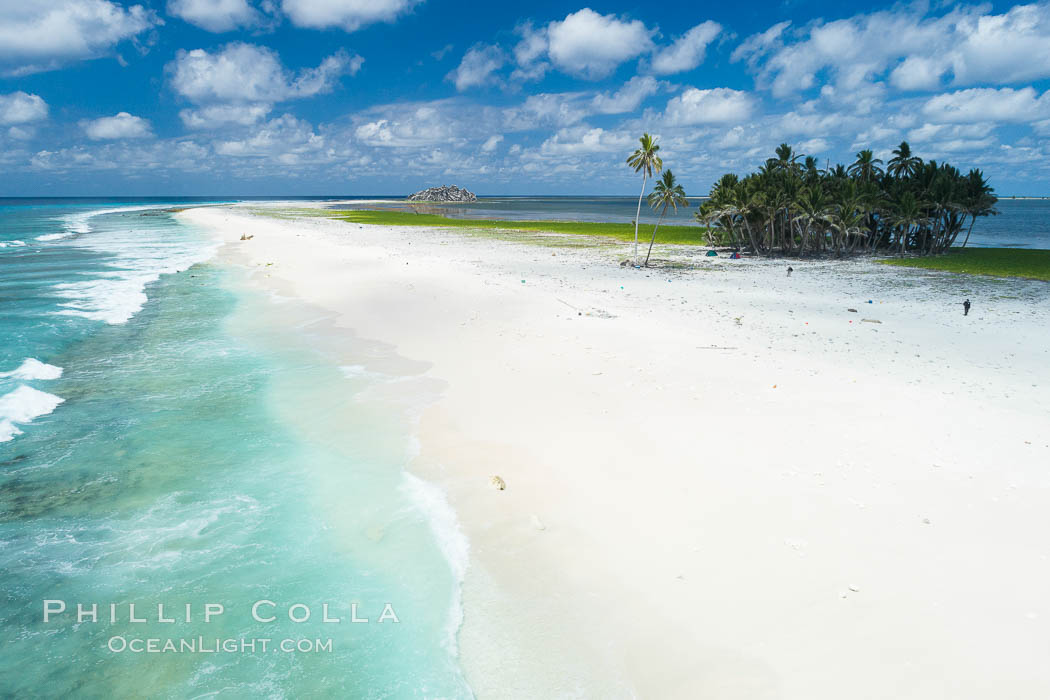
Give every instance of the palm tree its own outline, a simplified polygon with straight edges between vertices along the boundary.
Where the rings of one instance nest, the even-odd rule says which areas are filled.
[[[727,174],[712,188],[710,204],[705,204],[701,221],[716,221],[734,235],[746,232],[752,252],[761,255],[788,255],[804,253],[831,250],[837,255],[884,250],[902,254],[908,251],[930,254],[946,253],[965,230],[968,239],[977,217],[995,214],[996,195],[977,169],[965,176],[948,163],[926,162],[912,154],[907,142],[899,144],[885,173],[870,149],[860,151],[850,167],[829,164],[821,170],[814,158],[798,154],[784,143],[752,173],[742,178]]]
[[[797,161],[801,156],[795,153],[789,144],[783,142],[775,150],[775,158],[771,158],[767,159],[766,164],[768,170],[775,171],[775,170],[797,172],[801,169]]]
[[[900,229],[900,255],[903,256],[909,233],[913,227],[920,228],[925,226],[930,222],[924,214],[925,203],[919,201],[911,191],[905,191],[895,203],[895,212],[890,218],[892,223]]]
[[[683,187],[677,183],[672,171],[668,169],[654,187],[653,191],[646,199],[653,210],[662,207],[660,216],[656,224],[644,264],[646,268],[652,248],[655,241],[657,230],[669,207],[673,208],[676,213],[679,206],[689,206]]]
[[[865,150],[858,152],[856,156],[857,160],[849,167],[847,171],[848,175],[855,177],[861,180],[868,181],[875,179],[882,172],[879,166],[883,163],[880,159],[874,158],[872,150]]]
[[[919,158],[911,155],[911,150],[909,145],[906,141],[902,141],[898,148],[893,150],[893,156],[887,164],[887,170],[889,174],[895,177],[909,176],[914,174],[923,161]]]
[[[710,226],[713,221],[723,226],[728,230],[735,248],[739,249],[739,238],[737,234],[735,225],[737,216],[741,216],[737,193],[740,179],[734,174],[730,173],[722,176],[715,184],[708,199],[702,203],[694,218],[703,225]],[[709,234],[709,240],[714,241]]]
[[[980,170],[972,169],[966,177],[962,206],[963,212],[971,217],[971,223],[962,247],[966,248],[976,217],[980,216],[997,215],[998,211],[993,206],[998,201],[993,193],[993,189],[989,186]]]
[[[830,225],[829,216],[831,210],[830,201],[821,185],[814,185],[803,189],[796,204],[799,210],[798,218],[805,223],[805,228],[802,233],[800,248],[798,254],[800,259],[803,255],[807,239],[815,225],[825,228]]]
[[[635,172],[643,172],[643,181],[636,214],[635,225],[635,235],[633,261],[636,261],[638,256],[638,226],[642,199],[644,195],[645,187],[648,177],[652,176],[654,172],[660,172],[663,166],[662,161],[658,154],[659,146],[650,134],[644,133],[640,140],[640,146],[626,161],[629,166],[633,168]]]
[[[846,251],[850,235],[862,235],[864,230],[860,227],[867,215],[867,199],[865,191],[857,184],[856,180],[847,180],[838,190],[833,199],[832,228],[838,231],[839,235],[835,237],[834,246],[837,254]]]

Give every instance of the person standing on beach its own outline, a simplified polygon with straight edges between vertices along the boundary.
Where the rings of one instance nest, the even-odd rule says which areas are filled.
[[[969,312],[971,305],[970,299],[966,299],[963,303],[964,309],[964,316],[967,316]]]

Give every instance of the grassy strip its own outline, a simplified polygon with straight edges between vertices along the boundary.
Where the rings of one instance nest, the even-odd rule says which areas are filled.
[[[1018,249],[969,248],[965,249],[954,249],[945,255],[925,257],[879,260],[882,264],[909,267],[913,267],[958,273],[1012,277],[1050,281],[1050,250],[1028,249]]]
[[[350,210],[346,211],[327,212],[334,218],[360,224],[432,227],[556,233],[608,237],[623,241],[634,242],[633,224],[554,221],[523,221],[460,219],[430,214],[418,214],[410,212],[369,210]],[[698,226],[661,225],[657,233],[657,242],[663,244],[707,245],[705,234],[706,228]],[[642,224],[638,230],[639,241],[649,242],[653,231],[653,224]]]

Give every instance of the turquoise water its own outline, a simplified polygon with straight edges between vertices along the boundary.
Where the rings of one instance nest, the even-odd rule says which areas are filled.
[[[418,375],[425,369],[332,327],[325,313],[261,294],[238,268],[216,262],[214,242],[153,203],[20,204],[0,208],[0,525],[0,697],[470,697],[454,648],[466,546],[439,491],[404,472],[413,455],[412,426],[421,401],[441,390]],[[169,638],[182,651],[136,652],[125,646],[151,639],[159,650]],[[44,600],[64,601],[68,609],[44,623]],[[76,604],[97,605],[97,622],[76,619]],[[224,611],[205,623],[205,604],[223,605]],[[233,651],[213,652],[218,640],[235,640]],[[259,607],[261,623],[250,614],[256,601],[273,601]],[[146,622],[130,622],[129,603]],[[323,604],[339,622],[323,622]],[[272,327],[299,329],[275,335]],[[291,653],[277,648],[290,639]]]

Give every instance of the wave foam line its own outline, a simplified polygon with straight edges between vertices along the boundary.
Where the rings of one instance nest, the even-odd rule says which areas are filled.
[[[9,372],[0,372],[0,378],[10,378],[24,380],[51,380],[58,379],[62,376],[63,368],[45,363],[33,358],[28,358],[16,369]]]
[[[457,655],[457,635],[463,620],[462,595],[462,586],[469,564],[469,541],[460,528],[457,517],[441,488],[408,472],[403,472],[402,492],[406,493],[412,502],[426,517],[438,546],[449,565],[456,582],[454,597],[451,605],[447,624],[445,645],[452,657]]]
[[[68,301],[58,304],[63,308],[55,313],[61,315],[78,316],[115,325],[125,323],[140,310],[148,300],[144,289],[163,275],[181,272],[212,257],[220,244],[219,240],[201,241],[173,235],[171,229],[136,229],[127,224],[90,236],[79,237],[69,241],[68,245],[94,250],[111,256],[106,272],[100,276],[82,281],[56,284],[54,288]],[[159,209],[164,207],[155,205],[148,207],[129,207],[91,212],[91,216],[129,211]]]
[[[132,206],[93,210],[69,214],[63,218],[64,232],[38,235],[35,240],[44,242],[69,238],[81,234],[91,233],[93,229],[88,221],[97,216],[109,214],[165,208],[166,205],[155,204],[143,206]]]
[[[21,385],[16,389],[0,398],[0,442],[10,441],[22,432],[15,424],[29,424],[39,416],[50,414],[59,405],[64,402],[63,398],[33,388],[26,385]]]

